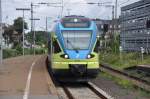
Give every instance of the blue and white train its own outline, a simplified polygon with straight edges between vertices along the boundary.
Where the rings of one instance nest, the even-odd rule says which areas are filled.
[[[96,77],[99,73],[99,58],[98,51],[99,39],[97,35],[98,30],[96,25],[95,22],[90,19],[83,16],[79,16],[74,15],[70,16],[67,16],[63,18],[56,23],[54,31],[50,34],[48,42],[48,50],[49,48],[48,60],[50,64],[49,66],[54,76],[61,80],[80,81],[87,81]]]

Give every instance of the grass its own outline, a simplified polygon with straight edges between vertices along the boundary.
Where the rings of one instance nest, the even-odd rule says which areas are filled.
[[[111,80],[115,81],[115,83],[116,83],[124,88],[127,88],[132,89],[133,87],[132,81],[131,83],[129,80],[126,80],[116,77],[104,72],[103,72],[99,75],[101,75]]]
[[[17,48],[19,49],[4,49],[3,52],[3,57],[4,59],[14,57],[21,56],[22,54],[22,48]],[[45,48],[37,48],[36,47],[35,52],[36,55],[43,54],[47,53],[47,49]],[[25,53],[24,51],[25,55],[33,55],[33,51],[34,53],[33,49],[29,49],[25,48]]]
[[[131,81],[124,79],[116,77],[104,72],[101,72],[100,75],[102,75],[104,77],[114,81],[116,84],[125,89],[135,92],[139,93],[142,97],[150,97],[150,92],[148,92],[144,90],[134,86],[134,85]],[[129,92],[125,93],[128,94],[128,93]]]
[[[122,57],[120,57],[120,54],[108,53],[100,53],[100,61],[101,63],[105,63],[109,64],[115,68],[121,70],[127,67],[138,65],[143,64],[150,64],[150,55],[146,55],[145,53],[143,62],[141,59],[141,57],[140,53],[124,53],[126,52],[122,53]]]

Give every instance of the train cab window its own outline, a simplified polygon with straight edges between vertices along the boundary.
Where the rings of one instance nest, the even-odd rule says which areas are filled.
[[[53,40],[53,47],[54,53],[58,53],[61,52],[61,49],[56,39],[54,42]]]

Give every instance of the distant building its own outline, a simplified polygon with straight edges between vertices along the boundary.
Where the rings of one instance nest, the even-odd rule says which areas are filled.
[[[145,50],[145,51],[150,52],[150,0],[143,0],[136,2],[132,4],[125,6],[121,8],[121,15],[120,19],[121,23],[121,33],[120,37],[121,45],[123,49],[123,50],[128,51],[140,51],[142,46]]]
[[[95,21],[99,31],[100,35],[106,36],[110,35],[108,36],[113,35],[114,35],[114,33],[120,34],[120,23],[119,19],[115,20],[108,20],[96,19],[92,19]],[[117,25],[114,23],[117,22]]]

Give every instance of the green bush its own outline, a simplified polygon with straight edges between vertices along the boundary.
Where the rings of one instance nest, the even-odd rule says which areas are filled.
[[[132,66],[143,64],[145,64],[145,65],[150,63],[150,56],[145,54],[144,55],[144,59],[142,62],[141,57],[140,55],[142,54],[135,52],[128,53],[124,52],[122,54],[122,59],[120,59],[120,56],[118,52],[118,54],[109,52],[110,53],[106,53],[102,52],[100,54],[100,61],[101,63],[105,63],[109,64],[115,68],[119,69],[123,69],[127,67]]]
[[[47,49],[43,48],[37,48],[36,47],[35,52],[36,55],[45,54],[45,50]],[[25,55],[29,55],[34,54],[34,49],[30,49],[26,48],[25,51]],[[22,53],[22,52],[21,51],[21,53]]]
[[[43,48],[39,48],[41,49],[35,49],[35,54],[45,54],[45,49]]]
[[[22,48],[18,47],[15,49],[4,49],[3,52],[3,57],[4,59],[12,57],[21,56],[22,54]],[[40,49],[35,49],[35,54],[38,55],[42,54],[46,54],[45,51],[46,53],[46,49],[44,48],[38,48]],[[33,49],[29,49],[25,48],[24,52],[25,50],[25,55],[33,55],[34,51]]]
[[[5,59],[6,58],[15,57],[20,55],[19,51],[18,51],[15,49],[4,49],[3,52],[3,58]]]

